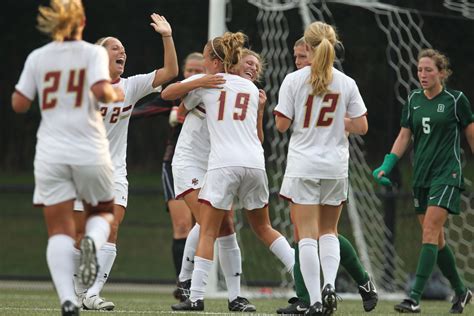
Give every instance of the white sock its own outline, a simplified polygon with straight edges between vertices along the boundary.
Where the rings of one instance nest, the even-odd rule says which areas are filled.
[[[190,300],[194,302],[198,300],[203,300],[205,295],[205,286],[206,288],[209,273],[210,273],[213,262],[212,260],[208,260],[197,256],[195,256],[195,267],[192,275],[191,288]]]
[[[310,296],[310,304],[312,305],[318,302],[322,302],[321,294],[320,279],[320,268],[318,254],[318,245],[317,240],[310,238],[305,238],[300,240],[298,244],[299,248],[299,252],[300,268],[304,281]]]
[[[96,280],[91,288],[87,292],[87,298],[95,295],[99,295],[105,283],[108,278],[117,254],[116,244],[106,242],[102,247],[97,253],[97,257],[99,266],[98,274]]]
[[[242,268],[241,252],[237,241],[236,234],[235,233],[223,237],[217,238],[219,253],[219,259],[220,265],[224,275],[227,287],[229,302],[231,302],[237,298],[241,294],[240,292]]]
[[[270,245],[270,249],[285,266],[288,273],[292,274],[293,268],[295,261],[294,257],[295,253],[294,249],[292,248],[288,242],[285,237],[282,236],[278,238]]]
[[[81,253],[79,249],[75,248],[74,249],[74,253],[73,257],[75,270],[74,271],[74,278],[73,278],[75,290],[76,295],[85,294],[87,291],[87,289],[83,284],[79,276],[79,272],[80,258]]]
[[[78,304],[74,288],[74,284],[72,276],[75,270],[74,257],[74,249],[75,240],[69,236],[63,234],[59,234],[49,237],[46,252],[47,262],[54,285],[58,294],[61,305],[68,300],[77,305]]]
[[[85,228],[85,235],[91,238],[94,242],[97,251],[102,248],[102,247],[106,242],[109,236],[110,232],[110,224],[106,219],[101,216],[96,215],[89,218],[86,223]]]
[[[185,245],[184,249],[181,270],[178,279],[183,282],[192,278],[192,274],[194,269],[194,258],[199,239],[200,226],[197,222],[193,227],[188,234]]]
[[[323,274],[324,280],[323,285],[330,284],[335,288],[335,282],[340,261],[340,247],[339,240],[336,235],[330,234],[325,234],[319,238],[319,251],[320,257],[321,267]]]

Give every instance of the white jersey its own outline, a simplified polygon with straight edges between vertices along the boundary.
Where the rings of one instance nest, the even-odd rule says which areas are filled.
[[[202,103],[205,105],[207,121],[210,135],[211,149],[209,157],[208,170],[226,167],[244,167],[261,169],[265,170],[263,149],[257,135],[257,118],[259,94],[257,87],[250,81],[235,75],[227,74],[221,74],[226,81],[222,89],[207,89],[199,88],[189,93],[183,101],[187,109],[192,109]]]
[[[104,104],[100,103],[100,110],[103,117],[108,139],[110,144],[110,152],[115,171],[114,175],[116,179],[127,175],[126,165],[127,140],[129,123],[132,111],[138,101],[145,96],[153,92],[158,92],[160,87],[153,89],[152,85],[155,75],[155,70],[151,73],[133,76],[126,78],[120,78],[118,82],[113,84],[113,86],[119,87],[124,91],[125,97],[123,102]]]
[[[330,92],[322,96],[314,97],[309,83],[311,68],[307,66],[286,76],[280,88],[278,104],[275,108],[276,115],[280,114],[292,120],[292,132],[289,145],[286,171],[284,176],[293,177],[314,177],[322,179],[340,179],[348,177],[349,142],[345,132],[344,117],[353,118],[363,116],[367,111],[355,81],[333,67],[333,80],[329,85]]]
[[[210,144],[209,133],[206,118],[206,111],[203,104],[199,104],[187,114],[178,138],[172,162],[172,166],[179,167],[185,167],[192,166],[201,168],[207,171],[210,149]],[[203,74],[198,74],[188,78],[181,82],[188,82],[203,77]]]
[[[36,160],[73,165],[98,165],[110,162],[109,147],[103,122],[99,112],[97,103],[91,91],[91,87],[100,81],[109,80],[108,57],[106,50],[102,47],[81,41],[54,42],[55,41],[33,51],[27,59],[19,81],[16,86],[16,90],[30,100],[34,100],[37,92],[42,119],[37,133]]]

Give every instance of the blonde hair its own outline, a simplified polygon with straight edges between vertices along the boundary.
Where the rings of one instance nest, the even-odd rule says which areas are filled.
[[[194,60],[203,61],[204,59],[204,57],[202,53],[198,52],[193,52],[189,54],[188,54],[184,60],[183,61],[182,68],[184,68],[184,67],[189,60]]]
[[[318,96],[324,95],[325,93],[329,92],[328,86],[331,82],[333,73],[332,72],[334,60],[336,55],[334,46],[338,41],[336,32],[333,27],[325,23],[317,21],[311,24],[306,28],[304,35],[304,41],[309,46],[312,51],[311,70],[311,74],[310,83],[312,87],[313,95]]]
[[[444,75],[442,79],[442,83],[444,86],[449,77],[452,73],[452,71],[450,68],[450,63],[448,57],[440,52],[440,51],[433,49],[429,48],[431,49],[424,49],[419,52],[418,57],[418,61],[419,63],[420,59],[426,57],[432,59],[440,72],[444,72]]]
[[[223,64],[224,68],[224,72],[229,72],[235,66],[239,64],[242,54],[242,50],[246,40],[247,36],[241,32],[232,33],[230,32],[226,32],[221,36],[213,39],[209,41],[206,46],[210,49],[210,55],[212,59],[219,59]]]
[[[299,38],[294,44],[294,47],[297,47],[305,44],[305,40],[304,37]]]
[[[97,45],[101,46],[106,47],[106,42],[109,40],[114,38],[115,37],[108,36],[107,37],[103,37],[98,39],[95,43]]]
[[[39,6],[37,20],[38,23],[37,28],[42,32],[50,36],[54,41],[62,41],[77,35],[79,28],[85,22],[85,15],[83,6],[81,0],[50,0],[50,6]]]
[[[255,81],[260,81],[261,78],[264,70],[265,64],[265,63],[261,55],[252,50],[245,48],[243,49],[242,50],[242,54],[241,58],[243,58],[249,55],[256,57],[258,61],[258,65],[257,70],[256,77]]]

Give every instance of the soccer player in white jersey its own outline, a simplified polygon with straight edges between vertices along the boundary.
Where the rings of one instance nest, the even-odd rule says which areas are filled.
[[[112,310],[115,306],[113,302],[107,301],[100,297],[100,293],[111,271],[117,252],[116,244],[117,240],[118,228],[124,217],[128,198],[128,186],[126,164],[126,158],[128,127],[132,111],[136,103],[145,96],[159,89],[161,85],[173,79],[178,73],[178,67],[176,54],[172,36],[172,29],[164,17],[155,13],[151,15],[152,21],[151,25],[162,37],[164,49],[164,66],[147,74],[136,75],[126,78],[119,77],[123,74],[127,56],[123,44],[115,37],[106,37],[98,40],[96,44],[105,47],[109,56],[109,71],[113,85],[123,90],[126,98],[121,102],[106,104],[100,104],[100,111],[103,117],[110,146],[110,152],[114,168],[114,190],[115,200],[114,209],[115,219],[111,227],[111,232],[107,241],[98,252],[99,269],[97,279],[91,287],[82,287],[80,282],[75,281],[77,294],[82,298],[83,308],[93,310]],[[77,223],[83,221],[83,212],[74,212]],[[82,203],[76,201],[74,208],[77,211],[83,210]],[[78,231],[78,240],[82,232]]]
[[[290,209],[293,221],[298,231],[300,240],[298,244],[301,271],[310,296],[311,308],[306,312],[310,315],[322,315],[323,311],[331,315],[337,308],[334,284],[340,259],[337,225],[342,207],[347,198],[349,146],[348,139],[345,133],[365,134],[368,128],[365,105],[354,80],[334,68],[335,52],[334,46],[337,42],[337,34],[331,26],[321,22],[314,22],[306,29],[304,37],[312,64],[286,76],[280,88],[278,104],[275,109],[277,129],[281,132],[286,132],[291,125],[292,131],[289,145],[286,171],[279,194],[290,201]],[[324,287],[322,293],[320,288],[319,261],[324,275]],[[319,255],[318,252],[318,235],[319,237]]]
[[[257,130],[257,117],[259,93],[255,85],[241,77],[224,73],[225,82],[222,89],[204,89],[200,88],[189,93],[184,102],[188,110],[194,109],[202,103],[207,112],[206,117],[210,133],[211,147],[207,170],[199,196],[201,202],[200,211],[201,228],[192,277],[190,299],[172,306],[172,310],[204,310],[204,288],[212,262],[213,254],[213,246],[224,218],[231,208],[234,197],[238,197],[244,208],[252,211],[249,216],[253,228],[265,244],[271,246],[272,251],[284,262],[287,257],[291,266],[293,251],[284,237],[276,231],[266,222],[268,197],[268,189],[264,165],[263,149],[259,141]],[[208,42],[204,49],[205,65],[208,73],[213,74],[232,71],[239,63],[244,37],[242,33],[225,33],[223,37],[216,38]],[[185,93],[197,87],[192,78],[181,85],[181,93]],[[235,175],[241,171],[245,181],[220,174],[229,172]],[[234,139],[226,139],[227,144],[218,138],[229,132]],[[233,99],[226,111],[225,106],[227,98]],[[214,102],[202,97],[213,94]],[[217,131],[215,122],[225,129]],[[251,311],[244,307],[239,311]],[[235,136],[240,132],[243,139]],[[224,125],[224,119],[231,121]],[[233,114],[234,105],[237,112]],[[175,88],[169,86],[170,90]]]
[[[80,276],[82,282],[91,284],[95,278],[97,267],[95,250],[101,248],[108,238],[113,217],[113,170],[104,125],[97,107],[97,100],[105,103],[118,100],[124,97],[111,86],[109,73],[107,69],[108,59],[106,51],[102,48],[82,41],[82,35],[85,24],[85,13],[80,0],[52,0],[49,7],[39,6],[38,28],[44,33],[52,37],[53,41],[33,51],[28,57],[15,91],[12,96],[12,108],[19,113],[27,112],[37,93],[42,117],[37,136],[37,143],[34,163],[35,187],[33,201],[35,205],[42,206],[49,236],[46,254],[49,269],[62,306],[62,315],[79,315],[79,310],[72,277],[75,267],[74,255],[75,233],[75,225],[73,219],[73,202],[75,198],[83,200],[86,207],[86,215],[85,238],[81,241]]]

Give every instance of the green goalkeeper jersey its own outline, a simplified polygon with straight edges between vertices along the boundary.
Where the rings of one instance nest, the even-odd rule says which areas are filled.
[[[413,135],[414,149],[414,168],[413,187],[426,188],[436,185],[451,185],[463,189],[464,183],[462,172],[460,149],[460,134],[473,121],[473,117],[469,101],[462,92],[444,88],[442,92],[431,100],[426,97],[422,89],[417,89],[411,92],[407,101],[403,108],[401,120],[401,126],[410,129]]]

